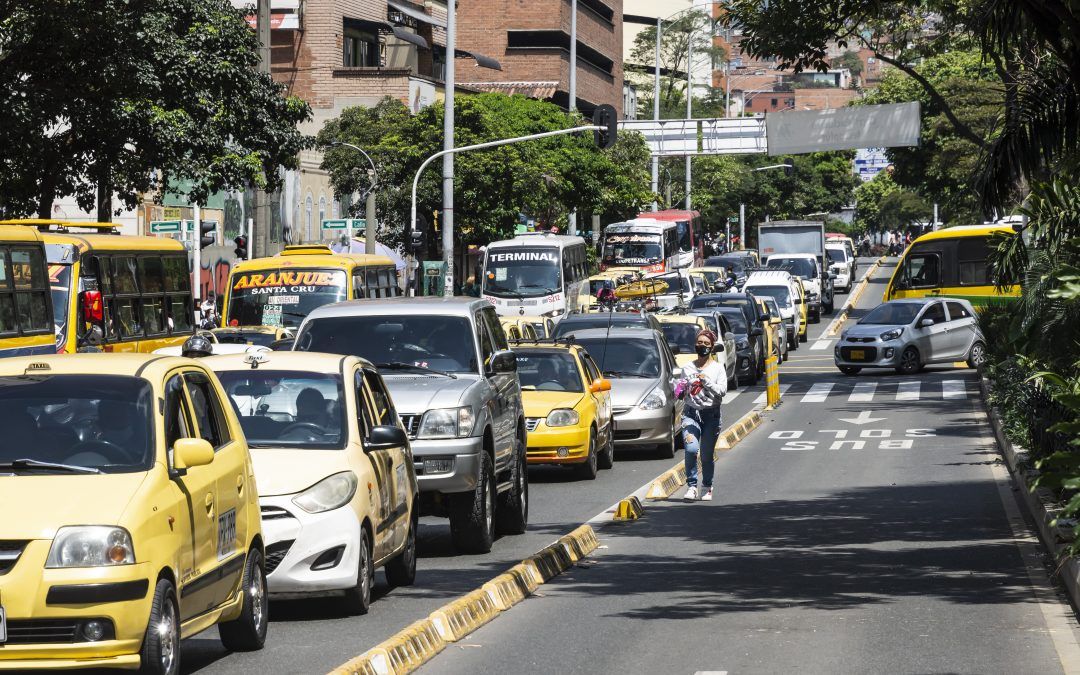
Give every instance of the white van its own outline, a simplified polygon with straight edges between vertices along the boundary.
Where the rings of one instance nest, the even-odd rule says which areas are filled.
[[[743,289],[759,297],[769,296],[775,300],[784,323],[788,338],[788,345],[798,345],[798,338],[801,328],[801,312],[797,304],[800,294],[796,285],[801,282],[788,272],[782,270],[752,271],[748,276]]]
[[[836,244],[827,244],[825,248],[829,263],[829,272],[836,275],[834,282],[835,290],[849,293],[853,284],[854,274],[854,259],[844,244],[838,243]]]

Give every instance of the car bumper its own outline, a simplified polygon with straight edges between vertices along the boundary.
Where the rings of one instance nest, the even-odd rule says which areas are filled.
[[[262,528],[265,545],[268,590],[271,595],[298,594],[315,594],[348,589],[356,585],[361,537],[360,521],[351,505],[321,513],[309,514],[292,503],[292,495],[259,498],[263,513]]]
[[[673,428],[672,421],[674,413],[671,405],[667,405],[662,408],[654,410],[645,410],[636,406],[622,411],[616,410],[614,417],[614,440],[616,446],[655,445],[670,442],[673,434]]]
[[[528,432],[527,447],[527,464],[574,464],[586,462],[589,452],[589,429],[582,429],[575,427],[549,428],[541,421],[536,430]]]
[[[837,366],[867,367],[893,368],[898,366],[904,345],[900,343],[891,342],[887,343],[878,342],[874,343],[856,343],[842,342],[834,347],[834,361]],[[864,352],[864,359],[852,358],[852,351],[858,352],[860,349]]]
[[[480,462],[480,454],[483,450],[483,437],[470,437],[466,438],[427,440],[411,440],[411,445],[420,493],[455,493],[472,491],[476,488]]]
[[[9,640],[0,646],[0,670],[17,669],[52,669],[103,666],[135,668],[139,663],[139,652],[147,625],[153,596],[153,580],[158,572],[148,563],[96,568],[46,569],[45,563],[52,541],[34,540],[29,543],[12,569],[0,578],[0,602],[6,613]],[[93,619],[110,621],[112,625],[112,638],[94,642],[88,640],[81,634],[82,624]],[[61,642],[55,637],[46,637],[59,625],[75,637]],[[43,632],[41,621],[62,622]]]

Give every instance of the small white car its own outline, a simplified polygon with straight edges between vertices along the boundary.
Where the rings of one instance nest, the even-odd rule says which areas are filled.
[[[825,248],[829,261],[829,272],[835,275],[834,286],[836,290],[846,293],[850,292],[853,284],[854,270],[854,259],[843,244],[828,244]]]
[[[269,351],[253,354],[206,357],[202,362],[214,370],[233,404],[251,451],[262,514],[268,588],[271,597],[343,596],[344,609],[353,614],[367,613],[376,567],[384,566],[391,586],[411,585],[415,579],[418,508],[418,490],[410,444],[388,392],[374,366],[361,358],[319,353]]]

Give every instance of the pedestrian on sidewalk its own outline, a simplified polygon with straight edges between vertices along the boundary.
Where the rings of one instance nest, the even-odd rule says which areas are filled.
[[[697,358],[676,372],[675,395],[685,400],[681,423],[681,431],[684,443],[684,462],[688,488],[684,497],[686,501],[700,500],[709,501],[713,496],[714,455],[721,425],[721,402],[727,391],[727,376],[723,362],[712,357],[717,337],[709,330],[702,330],[697,334],[695,344]],[[701,466],[701,484],[699,492],[698,479],[698,461],[700,456]]]

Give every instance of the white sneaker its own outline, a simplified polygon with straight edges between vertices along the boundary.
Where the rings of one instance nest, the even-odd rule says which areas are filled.
[[[704,492],[701,497],[701,501],[712,501],[713,497],[713,490],[710,486],[709,488],[705,488]]]
[[[698,495],[697,486],[690,486],[687,490],[684,496],[684,501],[693,501],[697,500]]]

